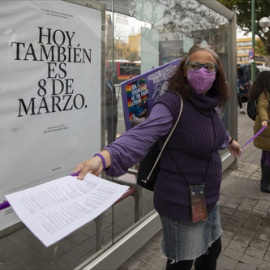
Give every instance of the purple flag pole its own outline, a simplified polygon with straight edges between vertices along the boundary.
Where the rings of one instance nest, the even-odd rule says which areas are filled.
[[[242,146],[242,149],[252,141],[262,132],[266,129],[267,126],[263,126],[255,135]]]
[[[0,204],[0,210],[2,210],[11,206],[10,205],[7,201],[4,201],[4,202]]]

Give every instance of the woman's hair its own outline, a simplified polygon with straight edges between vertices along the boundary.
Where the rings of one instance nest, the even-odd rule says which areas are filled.
[[[255,100],[257,99],[262,92],[264,92],[266,96],[270,95],[270,71],[263,71],[257,75],[253,83],[248,95],[250,99]]]
[[[219,106],[224,106],[229,98],[229,91],[228,87],[226,83],[225,76],[221,62],[220,58],[217,53],[216,53],[208,46],[198,44],[193,45],[189,51],[188,55],[182,58],[179,66],[176,71],[173,75],[170,80],[168,89],[179,92],[184,100],[188,100],[190,96],[190,88],[189,84],[185,75],[187,71],[187,64],[192,54],[197,51],[203,50],[211,53],[215,60],[217,65],[216,78],[214,82],[212,87],[220,96],[220,102]]]

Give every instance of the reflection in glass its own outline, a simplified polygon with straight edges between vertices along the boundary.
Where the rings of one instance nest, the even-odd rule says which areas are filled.
[[[228,76],[229,64],[229,20],[194,0],[150,0],[105,0],[99,1],[107,4],[106,18],[105,45],[105,68],[111,70],[112,74],[112,80],[117,98],[111,97],[111,104],[115,104],[111,108],[107,108],[110,112],[112,116],[117,108],[117,129],[116,138],[126,131],[123,110],[122,98],[120,84],[125,81],[138,75],[149,71],[159,66],[177,59],[184,57],[192,46],[197,43],[208,44],[219,54],[227,77]],[[111,237],[107,237],[107,242],[115,238],[119,235],[120,231],[115,228],[115,224],[126,229],[134,223],[134,216],[133,200],[124,200],[120,205],[125,209],[129,209],[123,216],[119,214],[117,206],[106,218],[109,225],[106,230],[108,234],[112,233]],[[153,206],[152,199],[153,193],[142,189],[141,205],[142,210],[141,220],[153,210]],[[227,128],[229,127],[228,115],[226,108],[219,113]],[[123,179],[131,177],[129,176],[120,177]],[[108,134],[106,143],[110,141]],[[127,212],[129,221],[125,223],[127,216]],[[134,177],[132,181],[137,181]]]

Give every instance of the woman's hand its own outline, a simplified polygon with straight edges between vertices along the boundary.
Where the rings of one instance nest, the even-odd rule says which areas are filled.
[[[97,176],[101,173],[103,169],[103,165],[101,159],[97,156],[96,156],[81,163],[76,166],[74,172],[80,172],[80,173],[76,179],[83,180],[87,173],[91,173]]]
[[[238,157],[238,159],[241,155],[242,151],[241,147],[237,141],[232,140],[231,145],[230,143],[227,147],[230,152],[234,157]]]
[[[268,126],[268,121],[264,120],[261,124],[263,126]]]
[[[90,159],[86,160],[75,167],[75,171],[73,172],[80,172],[80,173],[76,179],[83,180],[87,173],[91,173],[97,176],[105,169],[111,165],[111,159],[110,154],[108,151],[104,150],[97,155]],[[102,159],[103,156],[103,161]]]

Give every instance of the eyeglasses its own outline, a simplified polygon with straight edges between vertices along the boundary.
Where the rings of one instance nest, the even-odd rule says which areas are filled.
[[[206,63],[192,62],[188,62],[187,65],[190,68],[188,69],[194,70],[198,70],[202,68],[203,66],[206,70],[207,68],[207,71],[212,72],[216,72],[217,68],[217,65],[212,63]]]

